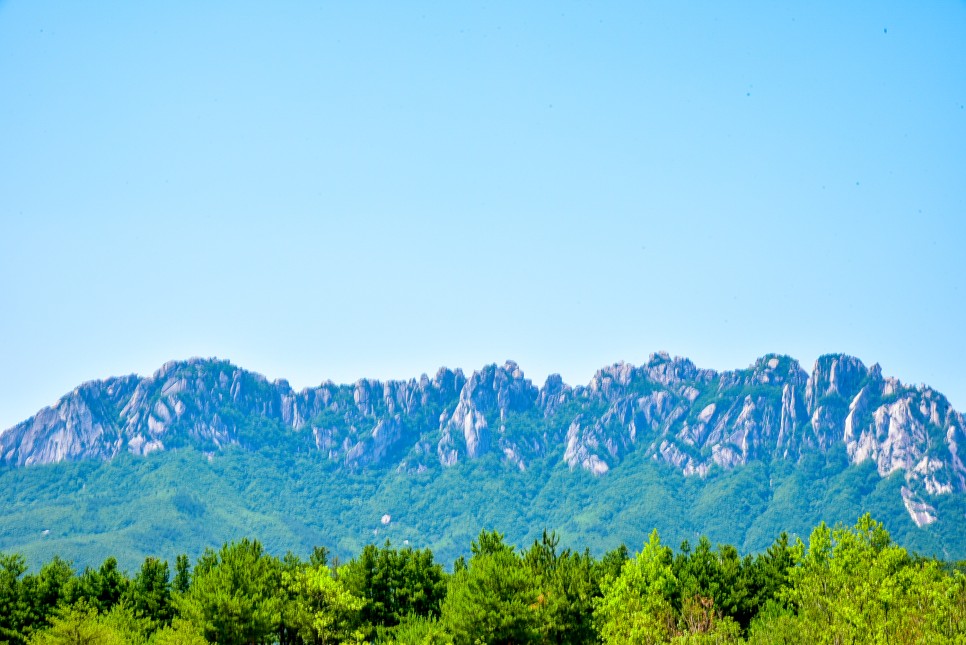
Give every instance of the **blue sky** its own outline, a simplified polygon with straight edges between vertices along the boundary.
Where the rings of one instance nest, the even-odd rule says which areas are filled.
[[[620,360],[638,363],[662,349],[716,369],[743,368],[768,351],[791,354],[807,368],[823,352],[849,352],[907,382],[931,384],[966,409],[966,262],[966,2],[313,3],[61,2],[0,0],[0,428],[13,425],[86,380],[130,373],[149,374],[168,359],[214,355],[301,387],[362,377],[409,378],[445,365],[470,370],[512,357],[539,384],[553,371],[572,383],[586,383],[598,367]]]

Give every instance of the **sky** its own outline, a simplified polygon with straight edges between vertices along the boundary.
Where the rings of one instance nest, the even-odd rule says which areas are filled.
[[[792,355],[807,369],[821,353],[847,352],[908,383],[929,383],[966,411],[966,2],[485,2],[97,2],[0,0],[0,428],[13,426],[85,381],[132,373],[149,375],[168,360],[215,356],[302,388],[323,382],[416,377],[444,365],[468,371],[513,358],[538,385],[554,371],[571,384],[586,384],[598,368],[621,360],[639,365],[661,349],[716,370],[744,368],[769,351]]]

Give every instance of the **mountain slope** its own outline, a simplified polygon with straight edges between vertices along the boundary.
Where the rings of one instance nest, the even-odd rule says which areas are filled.
[[[295,393],[284,380],[272,382],[220,360],[170,362],[149,378],[130,376],[83,384],[51,407],[0,435],[8,509],[23,505],[27,515],[4,514],[0,547],[32,544],[31,529],[15,540],[16,528],[41,520],[44,504],[22,502],[23,483],[36,478],[35,491],[43,488],[44,473],[73,472],[81,479],[158,469],[160,480],[131,483],[148,498],[167,486],[173,492],[156,500],[172,507],[189,534],[195,490],[178,482],[172,463],[179,463],[227,505],[271,533],[278,518],[272,500],[288,499],[286,514],[296,516],[327,498],[350,509],[365,504],[342,492],[343,488],[399,508],[398,490],[410,490],[405,507],[420,507],[422,494],[450,501],[443,512],[462,520],[471,535],[481,522],[501,519],[489,506],[497,499],[514,518],[498,528],[522,535],[549,525],[603,547],[620,538],[623,522],[652,523],[684,538],[697,531],[758,548],[755,538],[825,519],[854,520],[843,511],[863,512],[870,503],[889,515],[893,530],[924,550],[963,557],[966,544],[960,536],[966,473],[960,454],[965,422],[942,395],[927,387],[908,387],[851,357],[833,354],[819,358],[810,376],[790,357],[769,355],[744,370],[718,372],[697,368],[691,361],[659,354],[640,367],[621,363],[600,370],[586,387],[570,387],[553,375],[537,389],[514,363],[491,365],[469,375],[441,368],[433,378],[320,386]],[[299,519],[289,542],[323,540],[341,522],[346,547],[377,529],[346,511],[337,522]],[[413,522],[420,543],[467,542],[442,520]],[[259,487],[275,491],[262,508],[224,502],[240,495],[259,496]],[[247,526],[209,507],[207,525],[231,531]],[[498,483],[518,482],[520,489],[508,497],[477,494]],[[54,488],[64,500],[80,499],[84,492]],[[573,486],[591,492],[588,499],[567,498]],[[741,520],[714,505],[743,507]],[[78,528],[64,537],[83,534],[83,523],[64,514]],[[679,516],[712,523],[703,528]],[[113,540],[126,528],[106,529]],[[112,507],[107,494],[99,507]],[[277,485],[282,472],[289,484]],[[135,516],[129,526],[145,524]],[[477,487],[464,486],[475,476]]]

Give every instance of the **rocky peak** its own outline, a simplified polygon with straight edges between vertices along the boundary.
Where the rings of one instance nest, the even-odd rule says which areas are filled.
[[[118,425],[115,411],[136,389],[138,377],[131,376],[92,381],[83,384],[64,396],[53,406],[45,408],[32,418],[0,434],[0,454],[5,462],[21,466],[91,458],[110,458],[118,452]]]
[[[879,363],[875,363],[868,369],[868,378],[872,381],[878,383],[882,383],[883,379],[881,367]]]
[[[688,381],[704,381],[713,372],[709,370],[698,370],[690,359],[678,357],[671,358],[666,351],[650,355],[648,362],[642,369],[650,381],[666,386],[676,385]]]
[[[503,433],[503,425],[509,412],[522,412],[532,408],[537,399],[539,392],[515,362],[507,361],[502,367],[492,364],[474,372],[462,388],[456,408],[448,418],[441,418],[442,435],[436,449],[441,461],[448,466],[457,462],[461,444],[469,458],[476,458],[489,451],[492,441],[491,422],[496,423],[498,432]]]
[[[750,383],[760,385],[783,385],[787,384],[802,387],[806,384],[808,377],[807,373],[802,369],[798,361],[785,355],[769,354],[757,359],[751,370]]]
[[[596,372],[587,387],[590,393],[594,395],[600,395],[609,400],[621,395],[631,382],[637,371],[635,367],[629,363],[619,362],[603,368]]]
[[[552,415],[557,408],[571,398],[573,394],[573,389],[563,381],[561,375],[557,374],[552,374],[547,377],[544,386],[540,390],[536,401],[536,405],[543,413],[545,417]]]
[[[460,403],[464,402],[482,412],[497,412],[500,418],[504,419],[509,411],[522,411],[530,408],[536,400],[539,392],[514,361],[507,361],[503,366],[491,365],[473,373],[460,392]]]
[[[820,357],[816,360],[813,370],[806,387],[806,404],[809,411],[813,411],[823,398],[833,395],[837,395],[848,401],[854,397],[870,373],[860,359],[842,354],[828,354]]]
[[[467,379],[461,369],[451,370],[447,368],[440,368],[436,374],[432,381],[432,390],[437,392],[442,400],[449,400],[458,396],[466,383]]]
[[[377,401],[381,401],[383,397],[383,385],[379,380],[361,379],[355,382],[353,393],[353,399],[360,413],[364,415],[372,415]]]

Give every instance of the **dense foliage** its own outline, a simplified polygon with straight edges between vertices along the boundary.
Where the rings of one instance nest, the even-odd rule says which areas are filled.
[[[314,453],[298,452],[282,447],[256,451],[228,450],[209,456],[193,449],[167,451],[143,457],[121,455],[107,462],[85,462],[0,470],[0,551],[19,552],[33,568],[59,554],[82,568],[114,556],[122,569],[135,570],[149,554],[171,562],[184,550],[193,562],[206,547],[257,535],[268,551],[281,553],[289,549],[304,557],[319,543],[346,561],[371,541],[431,548],[437,559],[448,564],[465,552],[481,526],[500,527],[508,543],[521,546],[540,539],[542,526],[554,527],[564,548],[588,549],[597,557],[617,547],[629,535],[646,535],[655,527],[670,545],[706,534],[713,543],[731,543],[742,552],[762,552],[781,531],[803,538],[822,520],[848,523],[867,511],[883,522],[896,542],[909,549],[948,560],[966,558],[966,496],[950,495],[936,498],[940,521],[920,529],[912,522],[898,492],[905,483],[901,472],[882,479],[872,462],[849,467],[845,451],[804,457],[799,463],[756,463],[731,470],[714,470],[704,478],[687,476],[634,452],[602,478],[561,465],[559,454],[531,462],[524,472],[493,455],[449,468],[433,467],[425,472],[340,471]],[[385,513],[392,515],[389,525],[380,523]]]
[[[912,555],[894,543],[885,528],[866,514],[853,527],[818,525],[806,542],[781,535],[762,554],[742,556],[733,545],[714,545],[704,536],[693,546],[685,541],[675,553],[654,530],[638,553],[619,546],[600,557],[560,547],[558,535],[545,532],[527,548],[518,551],[499,532],[483,530],[471,544],[469,557],[457,559],[447,574],[429,549],[367,545],[357,556],[342,564],[319,546],[306,561],[290,553],[280,558],[265,551],[259,541],[243,540],[205,551],[191,567],[186,556],[176,558],[173,573],[167,562],[148,557],[132,576],[120,570],[114,557],[77,573],[69,563],[56,557],[31,574],[21,555],[0,555],[0,642],[15,645],[90,645],[124,643],[143,645],[382,643],[416,644],[605,643],[966,643],[966,578],[963,567]]]

